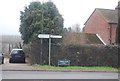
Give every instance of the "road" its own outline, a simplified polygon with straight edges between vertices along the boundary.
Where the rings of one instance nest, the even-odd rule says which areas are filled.
[[[3,71],[2,74],[3,75],[2,78],[5,79],[118,79],[118,73],[108,73],[98,72],[100,73],[96,72],[48,72],[34,71]]]

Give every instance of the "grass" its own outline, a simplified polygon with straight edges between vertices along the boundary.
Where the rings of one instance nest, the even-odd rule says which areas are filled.
[[[39,69],[47,69],[60,70],[85,70],[85,71],[89,70],[102,71],[118,71],[118,69],[117,68],[109,67],[83,67],[75,66],[61,67],[57,67],[53,66],[43,65],[44,66],[35,64],[33,65],[35,66]]]

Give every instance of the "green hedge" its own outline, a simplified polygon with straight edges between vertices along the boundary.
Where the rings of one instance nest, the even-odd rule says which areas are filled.
[[[114,67],[118,67],[118,46],[111,46],[95,45],[82,45],[80,46],[70,46],[62,48],[61,52],[62,51],[63,52],[55,53],[55,51],[58,51],[53,49],[52,52],[53,56],[52,54],[52,59],[53,65],[57,66],[55,65],[57,65],[57,61],[58,59],[61,60],[67,59],[71,61],[71,66],[107,66]]]
[[[80,46],[71,45],[66,47],[62,46],[52,45],[51,50],[51,65],[56,66],[57,66],[57,64],[58,60],[62,60],[66,59],[70,60],[71,66],[103,66],[118,67],[118,51],[119,47],[114,45],[105,46],[103,45],[78,45]],[[43,54],[41,58],[40,49],[41,49],[40,47],[41,45],[36,42],[34,43],[32,43],[31,51],[30,52],[31,64],[39,64],[48,65],[48,44],[44,44],[43,47]],[[42,57],[42,61],[41,59]]]

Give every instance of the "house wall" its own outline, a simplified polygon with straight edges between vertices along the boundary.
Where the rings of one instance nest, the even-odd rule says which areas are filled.
[[[109,31],[110,24],[108,24],[108,23],[102,15],[101,12],[100,14],[98,10],[95,10],[88,20],[85,24],[85,27],[84,32],[87,33],[94,33],[99,35],[103,40],[106,44],[110,44],[110,39],[109,41],[110,37],[110,29]],[[115,29],[116,31],[115,27],[116,29],[115,25],[111,25],[113,26],[112,29],[113,29],[112,32],[112,43],[116,42],[115,41]]]
[[[111,43],[114,44],[115,42],[116,36],[116,32],[117,24],[112,24],[112,29],[111,33],[112,37],[110,38],[112,39]]]

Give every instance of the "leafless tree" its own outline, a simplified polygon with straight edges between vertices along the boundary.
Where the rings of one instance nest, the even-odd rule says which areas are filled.
[[[74,24],[72,27],[73,32],[80,33],[81,31],[80,25],[78,24]]]

